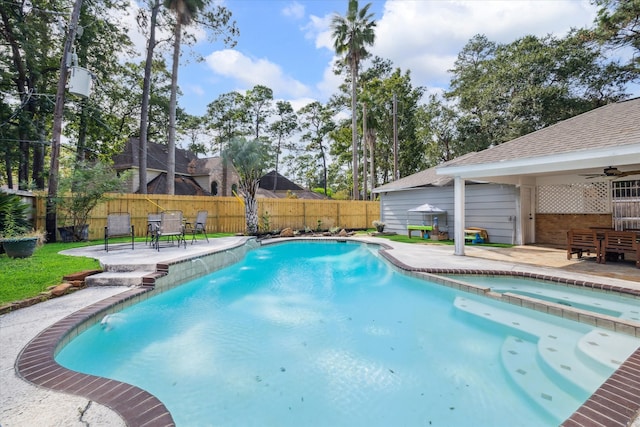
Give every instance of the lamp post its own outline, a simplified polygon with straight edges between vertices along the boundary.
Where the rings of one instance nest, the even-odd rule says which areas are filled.
[[[57,88],[53,119],[52,139],[50,159],[46,216],[46,220],[47,242],[56,242],[56,219],[55,201],[58,191],[59,160],[62,129],[63,114],[65,98],[65,90],[68,74],[67,57],[71,52],[74,41],[76,37],[78,23],[82,4],[82,0],[76,0],[73,9],[69,24],[68,32],[64,47],[60,65],[60,76]]]

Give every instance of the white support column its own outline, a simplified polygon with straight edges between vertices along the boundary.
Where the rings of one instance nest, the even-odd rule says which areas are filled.
[[[465,254],[464,246],[465,246],[464,234],[465,226],[465,180],[458,176],[454,177],[454,228],[455,226],[454,235],[454,246],[455,250],[454,255],[464,256]]]

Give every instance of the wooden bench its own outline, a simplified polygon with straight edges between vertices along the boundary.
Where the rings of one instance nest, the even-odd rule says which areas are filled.
[[[601,249],[600,262],[602,263],[606,263],[607,257],[612,256],[616,258],[621,257],[623,260],[626,254],[631,255],[631,259],[635,262],[636,267],[640,268],[640,246],[638,233],[631,231],[605,231]]]
[[[582,258],[584,252],[589,255],[594,252],[598,261],[600,260],[600,240],[599,240],[595,229],[570,229],[567,233],[567,259],[570,260],[573,254],[576,254],[578,258]]]
[[[479,236],[483,244],[489,242],[488,233],[486,229],[478,227],[466,227],[464,231],[465,237],[465,242],[472,242]]]
[[[424,238],[426,233],[426,232],[434,230],[432,226],[422,225],[407,225],[408,237],[411,238],[412,231],[418,231],[421,233],[421,237]]]

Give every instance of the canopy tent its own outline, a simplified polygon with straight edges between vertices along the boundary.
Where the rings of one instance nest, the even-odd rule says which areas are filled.
[[[434,214],[437,220],[439,214],[448,213],[443,209],[441,209],[426,202],[425,204],[409,209],[408,212],[415,212],[423,214],[423,225],[426,225],[426,222],[424,216],[428,215],[432,223],[433,221]],[[433,225],[437,226],[438,225],[437,221]],[[407,223],[409,222],[407,218]],[[446,215],[445,218],[446,220]]]
[[[439,208],[428,203],[424,204],[408,210],[410,212],[416,212],[429,213],[434,214],[445,213],[446,211]]]

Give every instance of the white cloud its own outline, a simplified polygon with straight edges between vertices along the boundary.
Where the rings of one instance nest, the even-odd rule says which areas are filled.
[[[121,27],[126,29],[129,36],[133,44],[136,57],[137,60],[141,60],[145,57],[147,40],[145,36],[140,32],[136,18],[140,7],[133,1],[128,9],[123,11],[119,10],[113,11],[115,21],[120,23]]]
[[[332,95],[338,93],[338,89],[340,85],[344,82],[343,76],[336,75],[333,71],[336,58],[334,57],[327,65],[323,73],[323,79],[315,85],[318,91],[320,98],[326,100]]]
[[[309,18],[309,22],[302,28],[305,33],[305,38],[310,39],[315,41],[315,47],[319,49],[325,48],[333,51],[333,42],[330,27],[331,18],[332,14],[328,14],[323,17],[319,17],[312,15]]]
[[[309,91],[308,87],[302,83],[285,74],[279,65],[273,63],[266,59],[259,59],[249,57],[236,50],[230,49],[224,49],[212,53],[206,57],[206,62],[213,72],[227,78],[233,79],[239,84],[244,86],[248,89],[258,84],[267,86],[271,88],[276,96],[283,96],[300,97],[308,95]]]
[[[301,4],[296,1],[294,1],[281,10],[284,16],[290,17],[296,19],[302,19],[305,14],[305,7]]]
[[[457,55],[468,41],[476,34],[485,34],[489,40],[501,43],[509,43],[528,34],[543,36],[551,33],[563,37],[572,26],[579,27],[593,21],[596,9],[586,1],[557,0],[553,1],[526,0],[518,1],[410,1],[388,0],[385,5],[383,15],[377,22],[375,46],[371,49],[373,54],[389,59],[404,70],[410,69],[415,84],[424,86],[428,82],[438,85],[447,84],[449,79],[447,70],[452,68]]]

